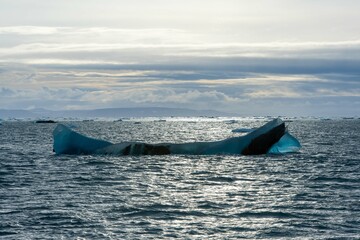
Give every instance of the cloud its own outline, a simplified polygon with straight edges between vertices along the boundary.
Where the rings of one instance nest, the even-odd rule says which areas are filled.
[[[0,48],[0,54],[9,56],[19,54],[49,53],[74,52],[106,52],[110,55],[112,50],[116,52],[130,50],[140,50],[143,52],[146,50],[153,54],[169,56],[192,57],[247,57],[254,58],[258,57],[287,58],[311,58],[330,59],[336,57],[345,57],[348,59],[359,59],[358,53],[360,49],[360,40],[352,41],[324,42],[274,42],[252,43],[236,43],[232,42],[224,43],[211,43],[199,41],[191,41],[193,36],[189,33],[188,36],[180,36],[184,34],[182,31],[168,30],[167,34],[154,30],[144,29],[134,32],[126,31],[126,36],[122,36],[118,39],[112,35],[107,36],[112,40],[94,38],[89,42],[88,40],[89,36],[84,35],[80,32],[74,32],[75,40],[73,36],[69,37],[69,42],[60,35],[53,34],[51,39],[49,39],[45,42],[37,42],[32,39],[32,42],[26,41],[26,35],[24,38],[24,43],[4,48]],[[143,37],[151,35],[152,42],[147,37]],[[43,37],[38,39],[44,41]]]
[[[20,89],[4,88],[0,89],[0,102],[7,104],[1,108],[21,108],[42,107],[50,109],[87,109],[113,107],[132,107],[149,106],[180,107],[198,109],[211,109],[237,113],[245,115],[318,115],[340,115],[345,113],[353,115],[360,114],[355,106],[360,104],[359,96],[356,89],[352,90],[346,89],[340,90],[332,90],[328,88],[310,88],[310,91],[298,86],[287,85],[279,88],[271,87],[267,85],[254,87],[252,86],[244,86],[216,88],[201,88],[195,85],[191,87],[181,88],[163,85],[159,86],[155,85],[141,86],[129,86],[117,88],[111,87],[107,88],[101,87],[86,88],[76,87],[60,87],[54,86],[29,89]]]
[[[2,88],[4,87],[0,88],[0,95],[4,97],[9,97],[14,95],[15,93],[12,89],[6,88]]]
[[[22,64],[13,63],[3,64],[0,63],[0,84],[5,87],[14,87],[18,86],[23,88],[33,83],[36,76],[36,72],[32,67]]]
[[[283,87],[275,88],[271,87],[273,88],[264,89],[254,90],[246,94],[245,95],[251,98],[259,99],[260,98],[295,98],[304,97],[304,94],[300,92],[297,92],[292,89],[287,88]]]
[[[135,28],[131,29],[110,27],[62,27],[40,26],[0,26],[0,36],[3,40],[0,44],[0,56],[2,61],[38,64],[42,62],[49,64],[59,63],[72,64],[77,64],[89,62],[119,63],[133,62],[146,63],[149,59],[153,62],[166,62],[173,59],[177,61],[193,59],[209,59],[214,58],[220,61],[242,59],[251,61],[265,59],[292,59],[305,60],[314,59],[327,60],[342,59],[347,61],[360,59],[360,36],[351,40],[305,41],[281,41],[277,40],[267,41],[249,41],[229,38],[220,40],[215,39],[207,33],[197,32],[189,29],[167,28]]]
[[[178,103],[195,104],[198,102],[225,102],[237,101],[238,99],[230,97],[223,93],[214,90],[210,91],[189,90],[187,91],[178,91],[174,89],[168,89],[156,89],[149,91],[142,92],[143,94],[138,93],[142,91],[134,91],[134,96],[132,96],[128,99],[133,99],[134,102],[138,102],[142,103],[142,102],[165,103]]]
[[[7,39],[4,44],[0,44],[0,63],[11,63],[22,64],[37,69],[37,74],[54,69],[63,72],[88,70],[88,72],[113,71],[124,71],[141,72],[150,71],[157,73],[142,79],[152,80],[154,84],[159,80],[180,80],[201,79],[195,75],[207,73],[214,76],[203,76],[202,81],[217,80],[220,85],[221,79],[228,79],[223,84],[230,84],[230,78],[235,79],[242,75],[254,73],[272,75],[277,74],[290,75],[347,74],[360,75],[360,40],[324,41],[280,41],[258,42],[234,42],[229,39],[223,42],[210,40],[206,34],[173,28],[149,28],[129,29],[109,27],[53,27],[31,26],[9,26],[0,28],[0,36]],[[179,74],[179,72],[190,72],[193,74]],[[37,75],[31,75],[31,80]],[[20,79],[18,75],[13,79]]]
[[[319,95],[335,97],[360,97],[360,91],[360,86],[358,86],[359,88],[355,89],[349,89],[345,90],[341,89],[317,89],[316,91]]]
[[[7,34],[26,35],[46,35],[55,34],[59,32],[59,30],[64,29],[64,28],[47,27],[41,26],[8,26],[6,27],[0,27],[0,34]]]
[[[318,1],[305,0],[301,1],[238,1],[234,0],[224,1],[207,0],[195,1],[174,1],[162,0],[150,1],[140,0],[135,4],[130,1],[119,2],[112,0],[107,4],[101,4],[97,1],[60,1],[28,0],[6,1],[1,5],[0,42],[0,108],[11,107],[23,108],[33,106],[62,109],[128,106],[157,106],[207,108],[252,114],[291,112],[296,113],[296,107],[301,113],[311,112],[313,107],[319,107],[329,112],[336,113],[339,107],[350,110],[359,100],[360,52],[360,30],[358,9],[360,3],[348,0]]]

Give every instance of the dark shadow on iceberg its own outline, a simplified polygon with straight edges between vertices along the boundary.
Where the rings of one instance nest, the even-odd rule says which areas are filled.
[[[100,154],[123,155],[155,155],[178,154],[200,155],[221,154],[231,154],[254,155],[265,154],[269,153],[274,154],[280,154],[299,151],[301,146],[298,140],[286,131],[285,124],[282,120],[278,118],[271,121],[244,136],[228,138],[220,141],[206,142],[176,143],[165,143],[153,144],[138,142],[124,142],[116,144],[107,141],[91,138],[78,133],[66,126],[61,124],[57,125],[53,132],[54,142],[54,150],[56,154]]]

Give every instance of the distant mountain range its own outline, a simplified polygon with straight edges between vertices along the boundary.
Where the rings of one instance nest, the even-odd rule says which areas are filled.
[[[206,117],[215,116],[234,116],[235,114],[211,110],[197,110],[181,108],[148,107],[143,107],[139,108],[110,108],[87,110],[61,110],[57,111],[44,109],[20,110],[16,110],[0,109],[0,119],[15,118],[63,118],[67,117],[72,118],[116,118],[139,117],[168,117],[172,116],[177,117],[189,117],[208,116]]]

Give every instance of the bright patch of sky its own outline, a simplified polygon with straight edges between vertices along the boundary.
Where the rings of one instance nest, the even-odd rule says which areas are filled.
[[[105,1],[87,0],[70,1],[20,0],[0,0],[0,108],[94,109],[92,108],[158,106],[221,110],[246,115],[275,115],[360,116],[360,28],[359,1],[351,0],[291,0],[259,0],[255,1],[219,0],[178,1],[172,0]]]

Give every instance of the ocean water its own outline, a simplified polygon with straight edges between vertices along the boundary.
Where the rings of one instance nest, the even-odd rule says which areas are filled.
[[[0,128],[0,239],[237,239],[360,239],[360,119],[323,121],[317,120],[295,120],[288,124],[288,129],[304,145],[299,153],[276,156],[267,155],[253,156],[226,155],[200,156],[181,155],[153,156],[55,155],[52,151],[52,131],[57,124],[36,124],[32,122],[2,122]],[[159,122],[145,121],[135,125],[133,121],[113,122],[67,122],[82,133],[114,142],[128,141],[165,142],[212,141],[240,134],[230,132],[234,128],[259,127],[266,121],[255,119],[228,124],[221,121],[202,121],[190,120]]]

